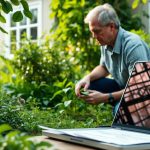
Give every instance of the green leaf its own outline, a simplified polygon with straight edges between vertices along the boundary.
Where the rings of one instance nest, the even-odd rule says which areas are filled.
[[[22,0],[20,1],[24,9],[24,10],[29,11],[29,7],[27,2],[24,0]]]
[[[29,11],[24,10],[23,13],[24,11],[24,15],[32,20],[32,13]]]
[[[89,95],[89,91],[85,91],[82,87],[80,90],[81,95],[85,95],[85,96]]]
[[[50,102],[52,100],[57,96],[62,94],[63,92],[64,91],[60,90],[56,92],[55,92],[53,96],[52,97],[51,99],[50,97]]]
[[[17,6],[19,5],[19,1],[17,0],[10,0],[12,3],[13,4]]]
[[[13,11],[12,4],[11,6],[10,2],[6,1],[2,1],[4,2],[1,2],[2,6],[2,10],[7,14],[11,11]]]
[[[12,131],[8,133],[5,138],[8,139],[12,139],[13,138],[21,132],[18,131]]]
[[[22,12],[20,11],[16,11],[13,15],[12,19],[13,19],[14,22],[20,22],[23,18]]]
[[[142,0],[142,3],[145,4],[149,1],[146,0]]]
[[[4,33],[8,34],[8,32],[1,27],[0,26],[0,30]]]
[[[64,89],[63,88],[64,93],[66,93],[72,88],[69,87]]]
[[[132,4],[132,9],[133,9],[137,8],[139,4],[139,0],[134,0]]]
[[[5,23],[6,23],[6,21],[5,17],[0,14],[0,22]]]
[[[64,102],[64,106],[67,107],[71,104],[72,100],[69,100]]]
[[[87,91],[81,91],[80,93],[83,95],[88,96],[89,94],[89,92]]]
[[[4,125],[0,125],[0,134],[6,131],[12,130],[12,127],[11,126],[7,124],[2,124]]]

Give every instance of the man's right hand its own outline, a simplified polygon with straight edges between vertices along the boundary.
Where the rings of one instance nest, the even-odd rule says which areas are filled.
[[[87,90],[90,84],[90,76],[86,75],[88,76],[86,76],[79,81],[75,86],[75,92],[78,97],[82,96],[81,95],[80,90],[82,88],[84,88],[85,92]]]

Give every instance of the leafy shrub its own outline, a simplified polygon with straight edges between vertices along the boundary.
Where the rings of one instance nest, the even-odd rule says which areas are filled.
[[[32,137],[25,134],[26,133],[20,133],[22,132],[15,130],[17,131],[13,131],[11,127],[9,125],[6,124],[0,125],[0,144],[1,150],[24,150],[28,149],[29,150],[29,149],[36,150],[39,148],[45,149],[43,148],[49,148],[50,150],[51,145],[50,143],[44,142],[33,142]],[[6,135],[3,135],[4,134]]]
[[[34,134],[35,135],[40,134],[41,130],[38,127],[38,125],[43,125],[48,126],[52,128],[63,128],[92,127],[96,127],[100,125],[107,125],[111,123],[112,119],[111,108],[109,105],[105,105],[101,104],[100,105],[92,106],[88,104],[83,101],[76,98],[71,93],[73,89],[70,85],[69,87],[67,88],[62,89],[62,91],[54,94],[56,96],[55,98],[59,96],[62,97],[62,92],[63,94],[63,99],[54,106],[56,107],[50,108],[43,108],[45,107],[40,108],[37,106],[36,99],[34,100],[36,101],[28,101],[24,103],[20,98],[15,97],[13,98],[7,95],[3,92],[0,93],[0,118],[1,116],[0,124],[5,123],[9,123],[13,128],[18,129],[22,131],[27,132],[30,134]],[[62,83],[57,84],[57,86],[60,86]],[[72,83],[69,84],[71,85]]]
[[[18,100],[20,99],[14,98],[13,98],[5,94],[4,92],[0,91],[0,119],[1,117],[0,122],[0,124],[6,123],[11,124],[12,127],[15,128],[19,129],[23,123],[23,122],[20,116],[20,110],[23,108],[21,107],[23,106],[19,105],[19,101]]]
[[[68,60],[66,54],[63,52],[56,49],[54,49],[50,48],[49,42],[43,42],[43,44],[41,45],[37,45],[37,43],[30,43],[30,40],[29,43],[24,44],[21,49],[18,50],[15,54],[15,56],[13,62],[14,67],[17,68],[20,75],[24,80],[25,81],[30,83],[31,82],[35,82],[38,84],[42,82],[44,82],[48,84],[52,84],[53,82],[58,80],[62,80],[62,78],[70,78],[72,69],[70,60]],[[67,71],[70,70],[70,72]]]
[[[138,30],[131,30],[131,32],[138,34],[150,47],[150,34],[147,34],[144,30],[140,29]]]

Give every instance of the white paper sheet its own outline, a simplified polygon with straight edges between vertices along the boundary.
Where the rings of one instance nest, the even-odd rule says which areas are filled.
[[[93,130],[89,129],[61,129],[45,128],[49,133],[65,134],[77,137],[84,138],[85,138],[102,142],[111,143],[121,145],[129,145],[138,144],[149,143],[150,145],[150,134],[148,134],[137,132],[130,131],[124,130],[115,129],[111,128],[105,128],[99,129],[101,128],[91,129]]]
[[[93,130],[83,131],[66,131],[64,132],[70,134],[70,133],[75,135],[76,136],[86,138],[93,140],[95,140],[97,141],[111,143],[121,145],[130,145],[135,144],[150,143],[150,134],[146,134],[142,133],[128,131],[122,130],[108,129],[105,129],[101,130],[95,130],[91,131]]]

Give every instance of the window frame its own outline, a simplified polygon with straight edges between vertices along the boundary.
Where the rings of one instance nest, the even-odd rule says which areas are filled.
[[[37,39],[32,41],[36,41],[39,42],[39,38],[41,37],[42,33],[42,1],[38,0],[35,2],[28,2],[30,10],[35,9],[37,9],[37,23],[31,24],[30,23],[30,19],[24,16],[24,19],[25,17],[27,22],[26,25],[20,25],[21,22],[17,22],[15,27],[11,27],[11,14],[6,15],[7,22],[5,28],[6,26],[6,28],[8,32],[9,33],[5,35],[5,40],[6,50],[5,57],[7,58],[11,58],[15,55],[11,52],[11,43],[12,45],[11,38],[11,31],[16,31],[16,49],[19,49],[20,47],[21,42],[20,35],[21,37],[20,30],[21,29],[26,29],[27,33],[27,38],[30,38],[31,34],[30,30],[31,30],[32,27],[37,27]],[[16,10],[14,7],[15,12],[17,10],[22,10],[22,7],[18,7],[18,9],[16,6]]]

